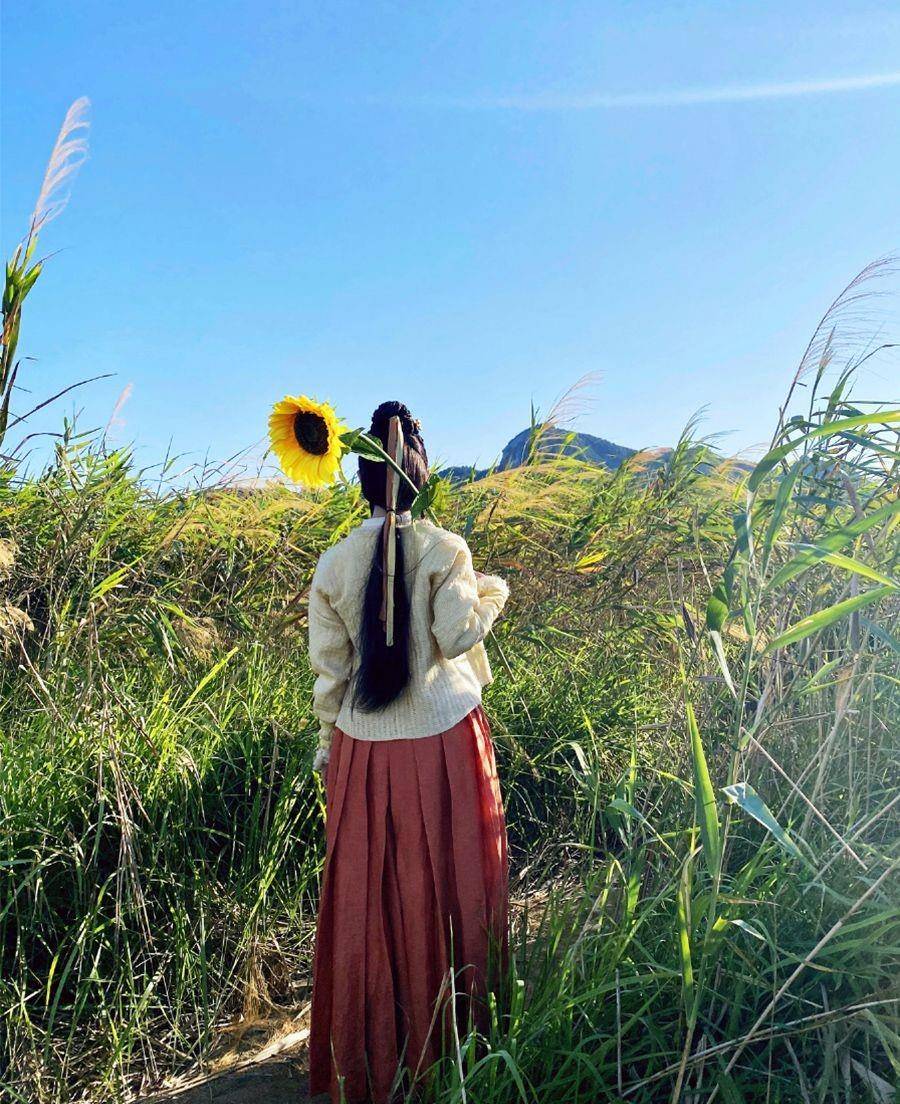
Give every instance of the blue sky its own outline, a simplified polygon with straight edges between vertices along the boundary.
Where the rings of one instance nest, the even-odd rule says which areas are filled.
[[[403,397],[422,420],[433,459],[488,462],[526,422],[532,398],[542,409],[586,372],[600,377],[578,427],[634,448],[671,443],[694,411],[707,406],[705,430],[730,432],[725,447],[734,452],[766,441],[793,368],[823,308],[866,261],[900,248],[900,8],[894,3],[422,3],[130,2],[7,0],[3,6],[2,137],[2,245],[8,253],[24,230],[55,134],[69,102],[84,94],[92,100],[91,150],[63,215],[46,229],[41,246],[56,253],[28,303],[20,351],[32,357],[21,374],[38,399],[81,377],[113,372],[35,424],[49,430],[77,404],[83,427],[105,424],[125,386],[132,387],[113,434],[150,464],[168,449],[222,458],[262,440],[269,405],[288,391],[330,398],[350,424],[361,424],[382,398]],[[869,398],[897,397],[883,365],[864,381]]]

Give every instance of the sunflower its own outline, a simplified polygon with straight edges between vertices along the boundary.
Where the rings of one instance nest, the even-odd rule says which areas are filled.
[[[283,470],[289,478],[310,488],[330,484],[339,472],[341,458],[346,448],[340,437],[346,430],[331,405],[302,396],[288,396],[275,404],[269,418],[270,447],[277,456]]]

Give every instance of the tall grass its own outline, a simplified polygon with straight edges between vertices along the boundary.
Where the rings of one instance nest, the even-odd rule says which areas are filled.
[[[488,696],[507,805],[516,900],[513,967],[486,1039],[465,1034],[434,1074],[435,1101],[829,1102],[889,1100],[899,1063],[897,863],[898,599],[898,411],[852,397],[857,367],[877,351],[844,343],[876,265],[835,302],[811,342],[776,420],[770,451],[754,468],[721,460],[690,428],[669,455],[636,458],[614,473],[529,448],[526,464],[439,494],[440,520],[469,538],[478,567],[508,576],[514,599],[489,643],[498,678]],[[305,594],[317,556],[365,514],[355,484],[304,497],[284,488],[178,487],[164,470],[137,471],[129,453],[64,433],[44,471],[29,476],[9,453],[0,480],[0,1074],[5,1098],[43,1103],[126,1100],[208,1056],[221,1024],[269,1005],[305,1000],[320,862],[323,792],[310,767],[315,731],[305,650]],[[2,399],[10,390],[21,305],[23,294],[5,301]],[[19,253],[14,283],[35,261]]]
[[[807,413],[780,426],[772,451],[748,476],[687,436],[661,466],[607,473],[571,459],[541,460],[445,493],[442,520],[469,536],[478,565],[510,576],[515,601],[491,644],[499,677],[488,699],[504,776],[518,897],[516,971],[486,1044],[462,1037],[461,1059],[438,1069],[435,1098],[486,1100],[884,1100],[898,1062],[896,842],[897,614],[897,413],[848,399],[849,376],[827,394],[812,393]],[[8,1093],[18,1100],[120,1099],[203,1057],[224,1019],[263,1004],[303,1000],[321,849],[322,792],[309,770],[313,732],[304,646],[304,593],[317,555],[364,513],[356,486],[305,497],[276,486],[257,491],[161,489],[124,454],[71,442],[37,479],[7,476],[0,488],[0,518],[7,552],[0,785],[4,1027]]]
[[[587,715],[566,759],[582,810],[577,844],[585,850],[585,885],[554,894],[539,910],[536,931],[523,917],[510,1016],[497,1015],[486,1051],[465,1040],[462,1062],[446,1061],[439,1097],[500,1100],[879,1101],[892,1100],[900,1056],[898,1012],[897,782],[898,686],[898,411],[848,398],[854,366],[839,374],[831,393],[819,394],[832,344],[828,336],[798,374],[810,393],[808,411],[781,421],[767,456],[734,487],[731,542],[723,543],[717,510],[700,520],[697,503],[679,502],[679,515],[692,521],[692,540],[660,550],[656,583],[665,575],[668,594],[643,577],[633,591],[647,604],[636,614],[602,529],[572,568],[597,562],[616,583],[595,626],[602,635],[611,609],[626,610],[623,629],[652,613],[668,622],[668,658],[647,633],[654,683],[671,694],[669,707],[655,710],[661,737],[647,739],[650,717],[635,715],[635,753],[612,787],[605,746]],[[824,332],[859,290],[856,281],[823,322]],[[664,516],[653,510],[649,524],[657,535]]]

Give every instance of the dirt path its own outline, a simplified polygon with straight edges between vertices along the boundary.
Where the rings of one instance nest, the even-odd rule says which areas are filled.
[[[236,1023],[224,1029],[206,1069],[171,1081],[154,1094],[142,1098],[136,1104],[308,1104],[307,1073],[308,1006],[295,1013],[283,1013],[249,1023]]]
[[[214,1104],[308,1104],[306,1063],[288,1056],[268,1060],[248,1068],[225,1072],[186,1089],[171,1091],[145,1099],[144,1104]]]

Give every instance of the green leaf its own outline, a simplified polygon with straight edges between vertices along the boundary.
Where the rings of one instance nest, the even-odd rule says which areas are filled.
[[[729,800],[767,829],[785,851],[793,857],[802,860],[802,855],[787,833],[779,824],[765,803],[752,786],[746,782],[741,782],[724,787],[722,791]]]
[[[368,460],[387,463],[410,488],[415,491],[417,496],[420,492],[403,468],[391,457],[387,453],[380,441],[372,437],[361,429],[347,431],[341,435],[341,441],[348,450]]]
[[[766,937],[753,926],[742,919],[737,918],[727,921],[730,923],[760,941],[767,942]]]
[[[844,527],[829,534],[814,546],[806,547],[795,557],[779,569],[766,584],[766,590],[776,589],[810,568],[811,566],[854,541],[859,535],[878,524],[890,521],[895,515],[900,514],[900,499],[856,520]]]
[[[685,1012],[689,1019],[693,1014],[695,989],[691,945],[691,896],[693,855],[689,855],[683,865],[677,893],[677,914],[678,940]]]
[[[733,517],[733,526],[736,537],[736,549],[739,553],[748,554],[752,551],[753,543],[752,517],[747,510],[742,510]]]
[[[588,762],[581,744],[576,741],[569,741],[568,744],[573,750],[575,754],[582,772],[586,775],[590,773],[590,768]]]
[[[341,440],[350,452],[375,462],[384,462],[386,458],[384,451],[381,445],[372,440],[363,428],[348,431],[341,435]]]
[[[39,262],[24,274],[21,285],[20,297],[23,301],[41,274],[42,268],[42,262]]]
[[[737,692],[732,678],[725,653],[721,635],[718,631],[710,631],[710,639],[712,640],[715,657],[732,696],[736,696]]]
[[[93,587],[89,599],[92,603],[120,585],[136,565],[140,562],[143,557],[139,556],[115,569]]]
[[[718,870],[721,852],[720,829],[715,795],[711,781],[693,706],[688,702],[686,708],[688,727],[690,736],[693,767],[696,816],[702,838],[707,868],[714,878]]]
[[[776,536],[784,520],[793,490],[804,462],[802,459],[796,462],[788,473],[779,482],[772,513],[763,542],[763,562],[767,562]]]
[[[206,687],[215,679],[240,649],[236,645],[217,661],[211,669],[207,672],[181,705],[180,712],[185,715],[189,708]]]
[[[749,492],[756,491],[764,478],[777,464],[806,441],[817,439],[837,434],[849,429],[871,424],[888,424],[900,421],[900,410],[885,410],[824,423],[811,431],[795,439],[772,450],[761,459],[752,472],[747,485]]]
[[[755,492],[765,477],[777,464],[792,452],[810,436],[804,435],[794,441],[776,448],[772,450],[763,457],[756,466],[750,476],[747,486],[750,492]]]
[[[882,626],[861,616],[860,621],[861,628],[870,633],[896,653],[900,654],[900,641],[891,634]]]
[[[719,632],[727,619],[729,611],[729,595],[724,582],[720,581],[714,589],[708,601],[706,609],[706,623],[709,630]]]
[[[724,1060],[721,1055],[715,1055],[719,1068],[715,1075],[715,1083],[719,1088],[724,1104],[746,1104],[746,1098],[743,1091],[738,1089],[733,1078],[726,1072]]]
[[[93,589],[90,596],[91,601],[96,600],[103,596],[111,590],[119,586],[129,573],[131,569],[131,564],[127,564],[116,569],[99,582]]]
[[[812,614],[796,623],[783,633],[771,640],[764,651],[768,654],[777,649],[796,642],[822,629],[859,609],[863,608],[894,592],[895,587],[892,585],[876,587]]]
[[[622,826],[618,818],[623,816],[635,819],[643,825],[670,854],[674,854],[671,847],[646,817],[629,802],[621,798],[613,798],[606,806],[604,811],[611,825],[620,830]],[[615,816],[609,816],[611,812]]]
[[[635,819],[648,826],[650,825],[645,816],[638,811],[631,803],[622,798],[613,798],[607,803],[606,810],[624,814]]]
[[[441,477],[436,473],[432,473],[418,492],[411,506],[411,511],[413,518],[419,518],[431,509],[438,495],[441,485]]]
[[[828,684],[827,680],[840,666],[843,658],[839,656],[827,662],[812,675],[799,689],[799,693],[804,695],[820,691]]]
[[[863,563],[839,553],[833,552],[823,556],[823,561],[851,573],[856,574],[894,589],[898,589],[898,582]]]

